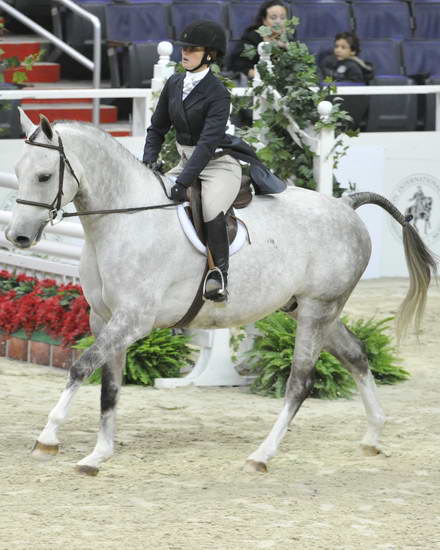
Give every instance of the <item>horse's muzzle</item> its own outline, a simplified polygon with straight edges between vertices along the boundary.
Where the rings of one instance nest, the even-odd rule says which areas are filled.
[[[17,248],[25,249],[30,247],[35,244],[40,240],[44,226],[44,225],[39,228],[37,234],[31,237],[21,232],[17,232],[13,230],[8,226],[5,231],[5,236],[7,240]]]

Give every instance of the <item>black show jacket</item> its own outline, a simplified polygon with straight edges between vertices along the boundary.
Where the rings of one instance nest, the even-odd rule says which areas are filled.
[[[260,193],[276,193],[285,189],[285,184],[269,171],[258,159],[253,149],[242,140],[225,133],[230,111],[230,93],[222,83],[210,71],[182,102],[182,92],[185,73],[173,74],[167,81],[163,89],[148,129],[144,148],[143,163],[156,162],[166,134],[172,125],[176,130],[176,139],[179,144],[196,147],[177,180],[187,187],[194,182],[219,148],[236,158],[251,165],[251,176]]]

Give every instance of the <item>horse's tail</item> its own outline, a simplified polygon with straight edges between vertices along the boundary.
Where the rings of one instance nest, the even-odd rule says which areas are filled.
[[[354,210],[365,204],[375,204],[386,210],[403,228],[403,240],[406,260],[410,278],[410,284],[407,294],[398,311],[396,323],[397,338],[398,342],[406,332],[410,324],[414,321],[416,332],[419,331],[425,308],[428,288],[432,276],[437,277],[437,263],[439,259],[426,247],[417,231],[410,223],[412,216],[405,216],[388,200],[379,194],[368,192],[359,192],[344,196],[342,200],[348,202]]]

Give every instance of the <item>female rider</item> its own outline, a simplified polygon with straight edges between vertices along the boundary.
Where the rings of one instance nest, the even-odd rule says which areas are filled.
[[[205,298],[221,303],[227,299],[227,278],[229,262],[229,247],[225,215],[238,194],[241,182],[241,166],[239,160],[250,163],[250,174],[259,193],[277,193],[285,188],[285,184],[270,172],[257,158],[253,150],[241,140],[225,133],[230,111],[230,95],[227,89],[210,70],[210,64],[226,53],[226,36],[222,27],[213,21],[201,20],[189,24],[183,31],[178,45],[182,46],[182,63],[186,73],[177,73],[170,77],[164,86],[147,132],[143,160],[149,167],[154,169],[166,134],[172,125],[176,131],[177,148],[181,158],[179,164],[167,174],[176,176],[176,183],[171,189],[171,199],[178,201],[187,201],[187,190],[198,177],[202,182],[202,207],[207,244],[217,269],[210,270],[205,281]]]

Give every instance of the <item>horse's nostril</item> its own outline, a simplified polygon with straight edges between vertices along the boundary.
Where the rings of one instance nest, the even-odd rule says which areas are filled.
[[[30,239],[28,237],[19,235],[19,236],[16,237],[15,241],[19,246],[24,247],[29,246],[31,243]]]

